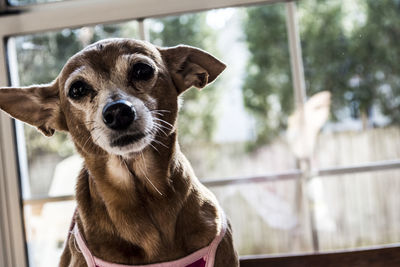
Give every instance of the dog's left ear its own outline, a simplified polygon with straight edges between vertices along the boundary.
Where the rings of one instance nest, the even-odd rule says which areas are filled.
[[[219,74],[226,68],[226,65],[208,53],[200,49],[184,45],[181,45],[169,48],[158,48],[163,58],[166,63],[174,83],[178,91],[178,94],[180,94],[189,88],[193,86],[198,88],[202,88],[216,79]]]
[[[44,85],[37,85],[28,87],[16,88],[0,88],[0,108],[11,115],[12,117],[37,127],[45,136],[52,136],[55,130],[62,130],[67,131],[68,129],[66,124],[64,115],[61,110],[57,82],[53,82],[52,84]]]

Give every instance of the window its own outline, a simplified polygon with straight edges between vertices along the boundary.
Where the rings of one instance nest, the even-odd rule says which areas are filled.
[[[328,91],[331,95],[330,117],[318,139],[312,165],[317,169],[332,168],[353,165],[362,165],[374,162],[395,160],[400,158],[400,131],[398,120],[399,99],[398,68],[394,67],[398,49],[394,42],[394,34],[397,30],[399,4],[394,1],[385,1],[378,3],[367,1],[351,1],[334,0],[329,2],[303,1],[299,3],[299,23],[302,46],[307,94],[310,96],[322,91]],[[395,221],[399,210],[390,199],[396,199],[397,195],[393,190],[399,190],[398,181],[400,170],[368,172],[339,175],[333,175],[325,179],[315,177],[309,184],[313,191],[310,196],[312,203],[320,250],[331,250],[398,242],[400,238]]]
[[[243,6],[189,13],[200,9],[194,1],[187,7],[170,7],[163,11],[141,9],[142,14],[130,16],[141,20],[127,20],[128,16],[122,11],[120,19],[128,22],[109,24],[117,19],[112,14],[83,21],[60,20],[57,31],[48,26],[35,25],[8,33],[8,57],[12,82],[24,85],[49,82],[57,75],[67,59],[89,43],[108,37],[146,38],[154,44],[168,46],[183,43],[199,47],[212,53],[227,63],[228,68],[216,82],[200,92],[193,89],[185,93],[179,121],[180,142],[197,175],[216,195],[232,222],[236,247],[241,255],[300,253],[354,248],[400,242],[400,230],[397,226],[400,182],[400,132],[398,117],[400,90],[395,37],[397,32],[396,4],[389,1],[378,3],[356,1],[352,4],[339,0],[326,2],[304,0],[297,3],[297,15],[294,3],[277,3],[252,6],[248,1],[239,1]],[[50,139],[43,137],[31,127],[16,123],[25,230],[29,266],[53,266],[57,264],[75,205],[72,197],[76,174],[66,170],[79,170],[81,160],[65,134],[58,134]],[[381,42],[373,42],[378,28]],[[386,20],[382,21],[377,10],[384,13]],[[43,14],[38,6],[32,14]],[[0,68],[0,77],[5,77],[5,72]],[[210,7],[220,8],[218,2]],[[114,5],[124,5],[120,0]],[[302,53],[298,46],[301,41]]]

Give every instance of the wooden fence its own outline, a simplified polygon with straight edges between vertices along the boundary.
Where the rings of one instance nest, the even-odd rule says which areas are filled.
[[[304,192],[311,201],[312,207],[303,205],[301,211],[295,197],[296,193],[296,181],[290,180],[252,184],[217,187],[212,188],[232,222],[236,245],[241,255],[309,252],[313,251],[310,221],[310,209],[313,209],[320,251],[326,251],[400,242],[400,170],[390,170],[370,173],[351,174],[338,176],[315,177],[308,182]],[[319,137],[315,158],[317,168],[336,167],[400,158],[400,128],[394,128],[374,129],[358,132],[322,133]],[[266,147],[262,147],[245,159],[230,155],[232,173],[241,166],[250,170],[252,163],[258,171],[258,164],[264,162],[271,172],[294,168],[295,163],[285,142],[281,140]]]

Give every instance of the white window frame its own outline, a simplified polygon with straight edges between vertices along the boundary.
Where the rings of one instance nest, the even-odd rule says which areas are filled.
[[[6,0],[0,0],[0,86],[17,85],[12,80],[12,75],[16,67],[7,53],[7,38],[11,36],[91,25],[120,22],[135,19],[139,21],[139,31],[142,38],[147,39],[143,19],[152,17],[156,17],[201,11],[218,8],[244,6],[277,2],[286,2],[287,10],[286,16],[293,84],[296,106],[301,108],[306,98],[303,67],[296,11],[295,1],[279,0],[184,0],[114,0],[110,1],[100,0],[73,0],[18,7],[7,6]],[[14,122],[8,116],[1,112],[0,117],[0,266],[13,266],[24,267],[28,266],[23,224],[21,192],[20,191],[20,169],[21,162],[17,160],[17,148]],[[393,160],[384,162],[339,168],[316,170],[312,175],[319,176],[325,176],[400,168],[400,160]],[[299,179],[305,175],[299,169],[283,173],[254,177],[241,177],[205,182],[206,186],[217,186],[231,184],[262,182],[274,180],[293,179]],[[73,199],[72,195],[52,198],[40,199],[25,199],[23,203],[28,204]]]

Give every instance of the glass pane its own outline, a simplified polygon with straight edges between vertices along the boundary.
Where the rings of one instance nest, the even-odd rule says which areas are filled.
[[[313,162],[315,168],[321,168],[356,164],[400,158],[400,75],[399,60],[400,50],[398,45],[399,27],[400,20],[398,13],[400,5],[398,1],[351,1],[337,0],[327,1],[305,0],[299,2],[300,25],[307,90],[309,100],[306,120],[314,121],[307,126],[310,131],[317,131],[327,117],[322,113],[331,111],[327,124],[323,127],[323,131],[316,143]],[[323,95],[314,95],[323,91],[328,91],[331,95],[331,106]],[[312,100],[313,95],[317,96]]]
[[[178,125],[181,148],[192,164],[197,175],[202,179],[257,175],[296,168],[295,159],[280,134],[281,130],[286,124],[286,114],[282,111],[289,112],[293,107],[293,103],[288,46],[287,41],[284,3],[246,8],[231,8],[178,16],[147,20],[151,42],[163,46],[171,46],[181,43],[196,46],[210,52],[227,64],[227,68],[216,82],[201,91],[192,89],[184,93]],[[267,66],[261,65],[264,60],[269,62]]]
[[[298,206],[301,201],[296,193],[297,189],[297,183],[293,180],[282,181],[219,187],[215,187],[211,188],[230,220],[232,225],[235,246],[240,255],[271,254],[305,253],[313,251],[310,222],[308,212],[308,206]]]
[[[304,197],[296,193],[296,181],[283,181],[263,183],[251,185],[229,186],[212,188],[231,221],[234,232],[234,239],[235,245],[241,255],[252,254],[283,254],[313,251],[312,238],[312,228],[315,232],[320,251],[330,251],[373,246],[392,243],[398,243],[400,239],[400,228],[398,222],[400,218],[400,197],[398,193],[400,189],[400,170],[313,178],[307,185]],[[313,228],[311,220],[315,222]]]
[[[314,209],[314,213],[320,246],[322,250],[331,250],[346,249],[354,247],[374,246],[384,244],[400,242],[400,228],[398,222],[400,218],[400,208],[399,210],[400,196],[398,193],[400,189],[400,170],[394,170],[392,171],[382,171],[371,173],[355,174],[313,179],[309,186],[309,194],[310,200]]]
[[[73,214],[76,206],[75,201],[66,201],[64,202],[57,202],[33,205],[25,205],[24,210],[25,228],[27,245],[29,257],[29,266],[58,266],[60,256],[64,247],[64,243],[67,237]]]

